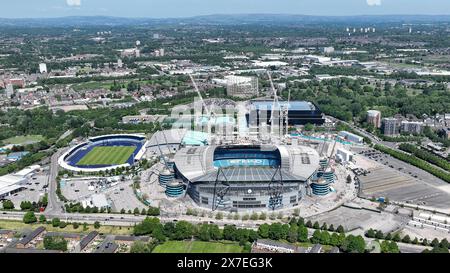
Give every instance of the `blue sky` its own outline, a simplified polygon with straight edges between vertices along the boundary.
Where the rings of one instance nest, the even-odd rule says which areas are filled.
[[[0,4],[0,17],[5,18],[52,17],[83,15],[89,16],[98,15],[129,17],[152,17],[156,18],[169,17],[186,17],[198,15],[219,14],[254,13],[281,13],[315,15],[362,15],[395,14],[450,14],[450,0],[11,0],[2,0]]]

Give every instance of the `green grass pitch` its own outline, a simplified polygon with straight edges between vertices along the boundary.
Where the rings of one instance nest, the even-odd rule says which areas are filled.
[[[132,146],[104,146],[100,147],[95,147],[76,164],[80,166],[93,165],[117,165],[126,163],[126,162],[133,153],[136,147]]]
[[[160,245],[156,246],[152,253],[241,253],[243,248],[236,243],[209,242],[195,241],[168,241]]]

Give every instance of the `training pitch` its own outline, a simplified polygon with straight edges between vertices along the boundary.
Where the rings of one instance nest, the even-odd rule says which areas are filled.
[[[235,243],[208,242],[194,241],[168,241],[163,244],[156,247],[153,251],[153,253],[242,253],[242,247]]]
[[[79,166],[84,166],[88,165],[92,166],[99,165],[117,165],[126,163],[127,161],[133,153],[136,147],[132,146],[112,146],[108,147],[95,147],[76,164]]]

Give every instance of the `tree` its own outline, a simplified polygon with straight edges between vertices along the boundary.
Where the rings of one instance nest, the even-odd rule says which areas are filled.
[[[223,231],[223,237],[225,240],[229,240],[234,241],[236,240],[236,227],[231,225],[225,225]]]
[[[95,229],[99,229],[101,225],[100,226],[100,222],[96,221],[94,223],[94,227]]]
[[[310,240],[311,240],[311,243],[316,244],[320,243],[321,239],[321,231],[317,229],[316,229],[313,234]]]
[[[147,243],[137,240],[139,241],[134,241],[130,248],[130,253],[151,253],[156,245],[156,243],[152,242]]]
[[[315,223],[314,221],[313,228],[315,229],[319,229],[320,228],[320,224],[316,221]]]
[[[209,226],[207,224],[203,224],[202,226],[201,224],[198,234],[198,238],[202,241],[209,241],[211,239],[209,230]]]
[[[298,227],[298,241],[300,242],[304,242],[308,241],[308,229],[304,226],[302,225]]]
[[[334,228],[333,224],[331,224],[328,229],[328,231],[333,232],[334,232],[335,228]]]
[[[392,241],[391,241],[383,240],[380,245],[382,254],[383,253],[398,253],[400,252],[398,246],[396,242]]]
[[[120,211],[121,214],[125,214],[125,209],[123,207]]]
[[[7,210],[11,210],[14,209],[14,203],[10,200],[4,200],[2,204],[3,204],[3,209]]]
[[[340,241],[339,234],[335,233],[332,233],[331,236],[329,244],[333,246],[340,246]]]
[[[270,225],[269,230],[269,238],[273,240],[279,240],[283,238],[283,228],[282,224],[278,223],[274,223]]]
[[[29,201],[22,201],[20,205],[21,210],[30,210],[32,207],[32,203]]]
[[[140,213],[138,208],[136,207],[133,212],[134,215],[139,215]]]
[[[303,217],[299,217],[297,223],[298,226],[304,226],[305,225],[304,218]]]
[[[60,219],[58,218],[53,218],[51,222],[53,227],[59,227],[60,223]]]
[[[307,123],[306,125],[305,123],[304,130],[309,132],[310,131],[314,130],[314,125],[310,123]]]
[[[439,247],[443,248],[447,248],[447,250],[450,246],[450,244],[446,238],[442,239],[439,245]]]
[[[147,212],[144,207],[141,212],[141,215],[146,215],[147,213]]]
[[[396,242],[400,242],[401,241],[401,237],[400,237],[399,233],[397,233],[393,236],[392,240]]]
[[[58,236],[54,236],[50,237],[51,236],[45,236],[44,239],[43,244],[44,242],[44,248],[48,250],[54,250],[67,251],[67,241],[62,237]]]
[[[377,230],[375,234],[375,238],[379,239],[383,239],[384,237],[384,235],[382,231],[378,230]]]
[[[411,243],[411,240],[409,235],[407,235],[403,237],[402,242],[407,243]]]
[[[385,240],[391,240],[392,238],[392,237],[391,233],[387,233],[385,237]]]
[[[321,225],[321,230],[327,230],[328,228],[327,224],[325,223],[323,223],[322,227]]]
[[[344,233],[345,232],[343,226],[341,225],[340,224],[336,230],[338,233]]]
[[[215,219],[220,220],[224,219],[223,218],[223,213],[219,212],[218,212],[215,217]],[[257,220],[256,218],[255,220]]]
[[[260,225],[258,229],[258,233],[261,238],[265,238],[265,239],[269,237],[269,233],[270,225],[266,223],[265,223],[261,225]]]
[[[37,219],[34,213],[35,212],[28,211],[30,212],[25,213],[24,217],[23,218],[23,222],[27,224],[33,223],[37,222]]]
[[[221,240],[222,238],[222,233],[218,225],[210,225],[209,228],[210,236],[212,240]]]
[[[353,253],[364,253],[365,249],[365,243],[364,239],[360,236],[348,235],[344,240],[341,246],[341,248],[344,252]]]
[[[266,213],[262,212],[261,212],[259,216],[259,220],[266,220],[267,216]]]
[[[433,247],[438,247],[440,243],[438,239],[436,238],[434,238],[431,243],[430,245]]]
[[[287,236],[287,241],[291,243],[293,243],[297,242],[298,238],[298,229],[296,225],[292,225],[289,230]]]
[[[78,229],[79,225],[79,223],[77,222],[73,222],[72,225],[74,229]]]
[[[45,215],[41,214],[39,217],[39,222],[42,223],[46,222],[46,218]]]

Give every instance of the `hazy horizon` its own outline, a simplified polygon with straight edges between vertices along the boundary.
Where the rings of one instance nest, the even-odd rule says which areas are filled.
[[[16,0],[12,2],[1,3],[0,17],[14,19],[41,18],[53,18],[73,16],[104,16],[130,18],[178,18],[211,15],[267,14],[294,15],[319,16],[363,16],[386,15],[432,15],[441,16],[450,15],[450,1],[446,0],[327,0],[215,0],[129,0],[125,1],[117,0],[43,0],[36,1],[25,0]]]

